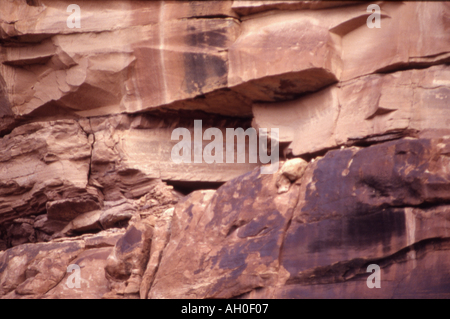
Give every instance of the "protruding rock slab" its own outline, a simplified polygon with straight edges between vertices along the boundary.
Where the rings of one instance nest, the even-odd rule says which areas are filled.
[[[343,143],[362,140],[367,137],[387,134],[406,130],[419,131],[430,129],[436,130],[449,128],[450,120],[450,80],[450,67],[446,65],[436,66],[425,69],[401,71],[384,75],[373,75],[342,83],[339,94],[340,112],[336,127],[336,143],[339,145]]]
[[[339,113],[338,87],[334,86],[293,101],[265,104],[256,104],[253,106],[254,116],[253,125],[256,129],[263,128],[278,128],[280,135],[280,142],[284,143],[288,142],[292,142],[289,147],[294,155],[298,155],[308,153],[313,153],[317,151],[336,146],[334,135],[335,128]]]
[[[255,116],[253,124],[256,128],[263,127],[280,128],[280,142],[292,142],[289,147],[294,155],[302,155],[321,151],[343,145],[379,142],[415,132],[430,129],[438,130],[448,129],[450,124],[450,82],[446,79],[450,78],[450,68],[446,66],[434,66],[427,69],[401,71],[389,74],[372,75],[341,83],[294,101],[268,104],[255,104],[253,109]]]
[[[227,183],[216,191],[196,191],[176,206],[172,223],[172,235],[169,243],[164,251],[162,260],[148,298],[230,298],[263,286],[273,285],[277,282],[279,265],[278,259],[285,232],[298,198],[298,185],[294,185],[289,192],[277,196],[276,175],[260,175],[260,169],[255,170]]]
[[[450,62],[449,45],[450,41],[448,20],[449,4],[445,2],[381,2],[381,28],[369,28],[366,23],[371,13],[367,11],[367,3],[355,3],[307,1],[258,1],[248,4],[237,1],[172,2],[136,1],[84,2],[81,6],[81,28],[71,29],[67,27],[69,1],[40,0],[38,5],[3,0],[0,21],[0,38],[6,45],[0,57],[0,133],[9,131],[22,120],[35,119],[56,119],[80,116],[89,117],[104,115],[139,112],[163,108],[178,110],[200,110],[212,113],[235,116],[251,116],[251,103],[260,101],[272,102],[292,99],[309,92],[314,92],[339,81],[346,81],[377,72],[386,72],[415,67],[420,68]],[[236,10],[273,10],[239,20],[232,7]],[[404,36],[399,30],[408,30],[408,36]],[[109,10],[101,9],[107,3]]]
[[[316,91],[338,81],[341,70],[340,43],[338,38],[332,36],[329,31],[329,21],[323,23],[318,19],[313,19],[311,14],[302,15],[297,12],[286,12],[282,14],[272,15],[258,19],[251,19],[243,23],[242,33],[229,49],[229,61],[230,67],[227,84],[235,90],[254,101],[272,102],[292,99],[301,94]]]
[[[2,1],[3,12],[0,18],[0,38],[9,44],[0,57],[0,73],[5,78],[7,99],[11,105],[9,111],[4,105],[4,94],[0,94],[2,105],[0,117],[6,116],[4,109],[20,118],[24,116],[54,118],[80,115],[89,116],[129,113],[146,110],[204,95],[227,87],[228,67],[227,49],[240,33],[239,21],[231,8],[231,2],[212,2],[182,3],[162,1],[158,2],[113,1],[98,3],[94,1],[79,4],[81,11],[81,28],[71,29],[67,27],[67,18],[71,15],[66,11],[71,1],[42,1],[36,6],[27,5],[24,1],[12,4],[8,1]],[[246,107],[246,115],[250,114],[250,104],[242,100],[239,106],[215,105],[214,99],[207,103],[198,103],[199,109],[214,108],[216,113],[242,115],[242,106]],[[173,108],[185,108],[183,104],[176,104]],[[20,41],[30,44],[16,46]]]
[[[366,12],[369,3],[347,8],[351,10],[353,8],[366,13],[359,18],[344,22],[331,31],[342,37],[342,58],[345,62],[341,80],[344,81],[376,72],[389,72],[405,68],[430,66],[436,64],[442,64],[450,61],[450,54],[448,48],[450,40],[448,17],[450,6],[449,2],[408,2],[387,1],[379,4],[381,8],[381,28],[368,28],[366,22],[368,17],[372,12]],[[408,29],[408,36],[398,31]]]
[[[273,10],[288,10],[292,11],[299,10],[316,10],[328,8],[352,5],[360,3],[362,1],[310,1],[288,0],[234,0],[233,2],[232,9],[238,13],[239,15],[244,16],[255,14]]]

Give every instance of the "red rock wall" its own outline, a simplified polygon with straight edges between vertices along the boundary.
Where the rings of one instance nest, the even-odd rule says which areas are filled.
[[[0,0],[0,239],[0,298],[450,298],[450,266],[450,76],[450,3],[374,1],[380,8],[380,28],[368,28],[368,2],[342,1],[75,1],[80,6],[80,28],[69,28],[67,7],[74,1],[27,0]],[[271,138],[271,144],[279,143],[281,164],[276,174],[260,174],[260,163],[174,164],[169,154],[176,143],[170,137],[174,128],[186,128],[194,135],[194,120],[202,120],[203,130],[216,126],[225,136],[226,128],[279,128],[279,139]],[[367,288],[368,268],[373,263],[381,268],[381,289]],[[67,268],[71,263],[81,267],[80,287],[69,286]]]

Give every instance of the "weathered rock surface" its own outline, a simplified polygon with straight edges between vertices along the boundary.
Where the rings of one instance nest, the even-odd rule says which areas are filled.
[[[2,256],[1,264],[0,268],[2,272],[0,288],[0,294],[10,297],[14,295],[43,295],[58,284],[64,277],[68,263],[82,251],[83,247],[81,242],[75,241],[76,242],[64,243],[34,244],[22,245],[6,251]]]
[[[175,208],[171,239],[166,249],[150,294],[154,298],[228,298],[250,293],[247,297],[282,298],[327,297],[434,297],[447,298],[449,294],[450,275],[448,268],[450,261],[449,214],[450,190],[450,137],[437,139],[406,139],[382,144],[364,149],[353,148],[330,152],[323,158],[309,165],[303,177],[285,194],[277,195],[274,176],[261,176],[255,171],[226,184],[214,194],[194,193]],[[369,275],[366,270],[370,264],[378,264],[382,269],[382,290],[372,293],[365,283]],[[436,271],[430,272],[425,263],[430,256]]]
[[[449,272],[438,270],[448,267],[449,252],[438,252],[449,248],[448,230],[449,224],[448,208],[449,198],[449,138],[430,139],[406,139],[382,144],[359,150],[355,148],[330,152],[321,160],[314,163],[304,176],[300,198],[284,243],[281,256],[283,267],[290,273],[285,286],[277,296],[301,297],[305,289],[302,285],[321,284],[333,284],[337,282],[357,280],[361,282],[344,285],[338,289],[343,296],[357,297],[360,290],[365,298],[371,294],[365,290],[366,269],[369,264],[379,264],[383,269],[382,278],[386,278],[386,291],[376,296],[393,297],[422,297],[428,293],[430,297],[437,296],[448,297]],[[440,256],[434,265],[438,271],[431,275],[422,258],[428,259],[428,254]],[[329,288],[320,289],[312,288],[313,296]],[[391,278],[401,278],[402,280],[390,282]],[[396,264],[408,262],[407,266]],[[358,291],[355,287],[363,284]],[[401,270],[406,272],[400,277]]]
[[[112,254],[109,255],[105,269],[107,277],[111,284],[112,292],[118,295],[138,295],[140,290],[140,286],[150,254],[150,249],[152,245],[153,231],[152,225],[144,220],[143,222],[130,226],[124,236],[119,239],[114,248]]]
[[[232,9],[240,15],[245,16],[254,14],[264,12],[275,10],[315,10],[336,7],[353,5],[361,1],[309,1],[287,0],[274,0],[270,1],[250,0],[237,0],[233,2]]]
[[[88,186],[88,175],[90,167],[91,146],[86,135],[77,122],[72,120],[53,122],[29,124],[17,128],[9,135],[0,140],[2,151],[0,157],[0,223],[28,215],[39,214],[48,209],[49,217],[56,220],[69,220],[84,212],[100,207],[102,200],[102,195],[95,188]]]
[[[446,65],[431,67],[424,70],[415,70],[399,71],[394,73],[371,75],[334,85],[328,88],[293,101],[267,104],[254,104],[254,111],[255,116],[253,126],[258,127],[278,127],[280,131],[280,142],[288,142],[293,155],[302,155],[310,153],[314,153],[344,145],[352,145],[356,143],[370,143],[393,139],[403,136],[414,135],[418,132],[429,130],[448,130],[450,126],[450,114],[448,107],[450,100],[450,68]]]
[[[149,192],[154,186],[156,180],[218,182],[225,182],[241,175],[257,167],[258,163],[249,163],[248,159],[243,163],[227,163],[226,156],[226,128],[240,128],[247,129],[250,125],[250,121],[237,119],[223,119],[198,113],[196,117],[190,117],[173,116],[169,113],[169,117],[148,115],[128,116],[123,115],[104,118],[95,118],[85,125],[87,131],[94,135],[91,178],[92,183],[103,189],[106,200],[117,200],[122,197],[131,198],[139,198]],[[175,163],[172,159],[172,149],[180,140],[172,140],[172,131],[177,128],[184,128],[189,129],[192,146],[195,139],[194,119],[202,120],[202,137],[208,128],[213,127],[220,129],[223,135],[223,163],[194,163],[194,146],[191,147],[191,163]],[[211,142],[204,139],[203,148]],[[245,143],[247,153],[249,146],[248,138]],[[236,141],[235,150],[239,147]]]
[[[176,207],[172,224],[172,236],[166,248],[153,285],[150,291],[150,298],[231,298],[258,287],[270,286],[278,282],[279,255],[284,236],[298,199],[298,186],[292,187],[289,193],[277,195],[275,175],[260,175],[260,169],[255,170],[220,187],[216,193],[195,193]],[[178,265],[175,269],[172,265]]]
[[[5,298],[100,298],[106,293],[110,291],[109,284],[105,277],[105,271],[106,261],[118,239],[124,235],[123,231],[113,229],[96,235],[84,235],[79,238],[58,240],[48,243],[29,244],[23,245],[7,250],[0,255],[0,295]],[[71,274],[67,269],[70,265],[76,265],[80,267],[80,287],[70,287],[67,283]]]
[[[109,157],[109,161],[118,168],[112,175],[110,170],[108,180],[96,171],[101,166],[102,146],[108,144],[112,139],[102,139],[102,144],[96,144],[94,134],[84,130],[85,123],[72,120],[60,120],[52,122],[42,122],[24,125],[17,128],[10,134],[0,139],[2,151],[0,158],[0,212],[1,246],[10,247],[26,243],[48,241],[54,236],[73,234],[112,228],[120,224],[125,225],[132,217],[150,211],[162,211],[173,206],[180,197],[172,188],[161,182],[160,177],[149,174],[145,169],[141,171],[125,165],[124,170],[120,166],[120,159],[127,161],[139,161],[133,153],[127,157],[126,151],[117,154],[117,163],[114,157]],[[120,177],[123,184],[117,182]],[[127,185],[136,187],[127,189]]]
[[[102,248],[94,248],[83,251],[75,259],[70,262],[70,264],[80,266],[80,286],[70,287],[68,283],[72,282],[70,276],[72,273],[67,271],[65,276],[56,287],[49,291],[43,298],[47,299],[100,299],[111,290],[105,275],[106,258],[111,254],[113,247],[104,247]]]
[[[60,118],[131,113],[163,107],[174,109],[202,110],[207,112],[244,117],[252,116],[251,102],[288,100],[307,92],[316,91],[341,80],[345,81],[376,72],[412,67],[423,67],[449,62],[448,4],[444,2],[381,2],[383,28],[370,30],[365,23],[368,17],[367,4],[358,2],[336,3],[277,1],[257,1],[252,4],[228,1],[217,3],[213,1],[184,3],[162,2],[113,1],[105,3],[86,2],[81,7],[81,29],[71,29],[66,26],[68,1],[38,1],[35,6],[28,5],[24,0],[11,2],[2,0],[1,41],[5,46],[0,57],[0,73],[4,80],[2,84],[2,131],[10,129],[13,116],[18,120],[28,116],[35,118]],[[251,15],[241,21],[237,16],[246,8],[263,9],[264,13]],[[408,37],[400,36],[398,30],[408,29]],[[102,10],[102,5],[107,5],[110,10]]]
[[[184,199],[172,210],[155,219],[135,220],[125,233],[109,231],[101,235],[86,235],[70,240],[60,239],[51,243],[19,246],[1,253],[0,267],[2,295],[6,298],[101,298],[135,298],[148,296],[152,298],[268,298],[341,297],[358,298],[449,297],[450,230],[450,137],[412,139],[406,138],[365,148],[354,147],[334,151],[308,165],[303,175],[294,182],[287,192],[278,195],[277,178],[284,173],[282,167],[276,175],[261,175],[258,169],[229,182],[217,190],[197,191]],[[89,277],[82,277],[82,288],[68,289],[65,270],[74,260]],[[367,267],[370,263],[381,266],[381,290],[367,288]],[[49,263],[53,255],[59,255],[59,263]],[[433,264],[431,273],[428,262]]]
[[[155,223],[154,228],[154,234],[152,238],[152,244],[150,252],[150,257],[148,261],[146,269],[141,281],[140,290],[140,299],[147,299],[149,292],[160,264],[163,252],[169,241],[171,236],[171,231],[174,208],[169,208],[171,209],[166,210]]]
[[[67,27],[69,0],[0,0],[0,298],[122,298],[450,298],[450,68],[450,5],[445,2],[376,2],[381,8],[381,28],[368,28],[368,2],[354,1],[81,1],[80,28]],[[174,128],[187,128],[194,146],[194,120],[202,120],[202,136],[208,128],[217,127],[225,138],[227,128],[278,128],[280,150],[281,168],[272,175],[261,174],[259,162],[232,163],[174,163],[170,153],[179,140],[171,140]],[[381,289],[367,288],[368,268],[372,263],[381,267]],[[242,144],[249,153],[251,143],[248,138]],[[205,138],[202,148],[211,142]]]

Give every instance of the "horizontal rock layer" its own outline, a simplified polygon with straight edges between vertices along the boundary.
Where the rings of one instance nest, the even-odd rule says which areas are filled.
[[[307,92],[316,91],[339,81],[346,81],[377,72],[385,72],[407,67],[424,67],[449,61],[448,3],[442,2],[380,2],[382,29],[371,29],[366,26],[368,16],[367,5],[358,2],[344,3],[323,3],[280,1],[273,3],[260,1],[250,4],[244,1],[202,2],[160,2],[110,1],[107,11],[100,8],[107,3],[86,2],[81,7],[81,28],[68,29],[66,21],[70,14],[66,10],[70,2],[41,0],[31,7],[24,0],[13,2],[3,0],[0,21],[2,52],[0,56],[1,112],[4,122],[0,131],[11,130],[11,121],[32,118],[62,118],[139,112],[159,108],[198,110],[248,118],[252,113],[252,102],[259,101],[269,102],[292,99]],[[246,6],[270,10],[241,19],[239,15]],[[408,29],[409,37],[400,36],[398,30]],[[320,10],[302,10],[313,7]]]
[[[98,190],[88,186],[88,175],[90,167],[91,146],[86,135],[78,123],[72,120],[54,122],[30,124],[15,129],[12,133],[0,140],[2,152],[0,159],[0,224],[5,220],[40,213],[46,210],[48,204],[49,214],[61,204],[75,201],[85,207],[84,211],[101,207],[102,197]],[[71,211],[67,206],[61,219],[70,219],[76,216],[78,212]]]
[[[293,155],[304,155],[338,147],[338,146],[377,142],[415,134],[422,131],[431,130],[447,130],[450,134],[450,114],[448,107],[450,100],[450,68],[446,65],[442,65],[420,70],[399,71],[394,73],[371,75],[333,85],[328,88],[293,101],[267,104],[255,104],[253,108],[254,114],[253,126],[258,127],[278,127],[280,131],[280,142],[288,143]]]

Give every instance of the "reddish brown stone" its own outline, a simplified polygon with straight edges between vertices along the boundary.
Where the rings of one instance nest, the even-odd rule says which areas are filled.
[[[372,17],[367,2],[357,1],[81,1],[81,29],[67,26],[69,0],[0,0],[0,297],[5,299],[70,298],[450,298],[450,221],[449,15],[450,7],[446,2],[379,2],[381,28],[370,28],[366,22]],[[186,128],[192,133],[194,119],[203,120],[203,131],[213,126],[225,133],[227,128],[279,128],[280,155],[285,161],[275,175],[260,175],[259,163],[174,164],[170,155],[175,144],[170,135],[175,128]],[[381,289],[367,288],[367,267],[373,263],[381,267]],[[81,288],[69,288],[67,267],[75,264],[81,267]]]
[[[261,170],[257,169],[222,186],[215,194],[211,192],[197,192],[178,204],[174,213],[171,240],[164,251],[162,260],[150,293],[149,298],[230,298],[263,286],[272,285],[277,282],[279,265],[278,258],[285,232],[298,198],[298,186],[293,186],[288,193],[277,195],[276,175],[259,175]]]

